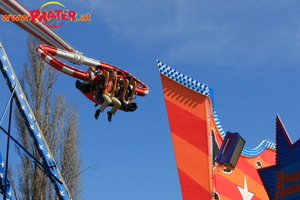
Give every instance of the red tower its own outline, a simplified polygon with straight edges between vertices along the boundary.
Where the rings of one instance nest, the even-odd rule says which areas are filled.
[[[228,200],[237,200],[241,199],[256,200],[264,200],[269,199],[258,173],[257,169],[275,164],[275,143],[267,140],[262,141],[260,145],[254,149],[248,149],[244,148],[234,170],[231,170],[220,167],[214,160],[221,146],[225,134],[214,107],[213,102],[213,91],[208,86],[180,73],[159,61],[158,62],[159,70],[161,74],[161,78],[170,127],[182,193],[183,200],[209,200],[213,199]]]

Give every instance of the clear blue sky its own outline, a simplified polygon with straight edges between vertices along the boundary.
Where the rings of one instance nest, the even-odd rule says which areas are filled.
[[[75,78],[61,74],[54,90],[66,95],[67,101],[75,103],[79,107],[81,140],[80,146],[84,167],[96,166],[83,173],[84,189],[83,195],[84,199],[135,200],[163,200],[168,199],[177,200],[182,199],[180,189],[160,77],[156,63],[156,58],[181,72],[209,85],[214,90],[216,107],[225,130],[240,133],[246,140],[246,148],[254,148],[264,139],[275,141],[275,116],[279,114],[294,143],[298,139],[300,126],[299,119],[300,108],[299,104],[300,66],[300,2],[291,0],[281,1],[269,0],[245,2],[229,0],[225,1],[181,0],[173,1],[169,0],[137,1],[122,0],[108,1],[79,0],[72,1],[60,0],[68,9],[83,14],[90,13],[92,22],[66,22],[57,32],[78,50],[90,57],[112,64],[129,72],[136,76],[150,87],[150,95],[135,99],[140,107],[133,113],[118,112],[111,123],[107,122],[106,114],[100,115],[99,121],[94,119],[94,104],[86,99],[74,86]],[[0,21],[0,40],[4,46],[15,70],[19,73],[26,59],[26,41],[27,33],[12,23]],[[2,78],[0,78],[0,110],[1,114],[8,95],[8,89]],[[39,0],[35,1],[19,0],[30,10],[36,9],[47,1]],[[81,70],[86,70],[87,66],[78,66]],[[5,148],[1,146],[1,153],[5,154]],[[2,141],[6,138],[0,135]]]

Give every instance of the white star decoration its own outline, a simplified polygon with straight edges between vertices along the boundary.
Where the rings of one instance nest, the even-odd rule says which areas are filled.
[[[251,200],[253,198],[254,194],[254,193],[248,191],[248,187],[247,183],[246,176],[244,176],[244,188],[243,188],[239,186],[237,186],[242,196],[243,200]]]
[[[2,54],[0,56],[0,64],[3,64],[2,69],[0,68],[1,72],[3,69],[3,73],[7,73],[4,76],[9,78],[5,79],[8,84],[13,88],[10,89],[14,89],[15,94],[14,98],[18,100],[20,104],[20,110],[24,112],[22,113],[28,116],[27,120],[28,128],[32,130],[38,129],[38,127],[35,121],[34,115],[30,112],[30,107],[28,108],[26,104],[26,97],[25,95],[20,88],[18,84],[18,79],[6,56]],[[43,153],[44,156],[46,152],[48,150],[47,147],[47,143],[45,143],[45,150],[43,144],[41,140],[42,133],[33,133],[37,136],[36,138],[38,142],[38,147],[39,151]],[[6,189],[6,200],[11,200],[12,193],[10,189]],[[5,162],[1,160],[0,166],[1,172],[5,171],[4,166],[5,168]],[[0,178],[2,181],[5,176],[5,173],[0,173]],[[65,196],[64,193],[63,189],[59,191],[59,195],[61,196]],[[52,154],[48,152],[46,156],[50,159],[51,159]],[[55,177],[57,177],[56,173],[55,175],[54,173]],[[68,195],[66,190],[66,196]],[[3,62],[6,61],[7,59],[7,62]],[[39,132],[39,130],[36,131]],[[10,74],[11,76],[8,75]]]

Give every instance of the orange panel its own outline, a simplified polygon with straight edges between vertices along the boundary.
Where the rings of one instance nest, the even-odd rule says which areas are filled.
[[[206,117],[206,109],[207,104],[206,101],[210,99],[191,90],[188,91],[181,85],[163,76],[162,77],[166,104],[172,136],[180,180],[183,196],[185,200],[200,199],[211,199],[211,190],[212,182],[211,177],[206,175],[212,173],[211,160],[209,155],[208,140],[207,134],[210,133]]]
[[[208,97],[192,90],[174,81],[163,75],[161,75],[165,100],[174,148],[182,192],[183,200],[194,200],[198,199],[205,200],[211,200],[214,191],[219,199],[226,200],[248,199],[255,200],[264,200],[268,199],[267,194],[259,177],[257,170],[260,167],[264,167],[269,166],[275,163],[275,151],[267,149],[257,157],[249,157],[241,156],[238,161],[236,167],[233,171],[224,171],[219,168],[213,168],[213,160],[212,155],[215,150],[221,146],[223,139],[214,120],[212,105],[212,100]],[[214,134],[212,136],[212,129]]]

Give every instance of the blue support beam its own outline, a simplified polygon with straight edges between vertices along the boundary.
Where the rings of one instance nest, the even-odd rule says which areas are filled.
[[[54,185],[57,195],[60,200],[72,200],[66,185],[61,175],[57,165],[44,137],[41,131],[33,113],[20,84],[1,43],[0,44],[0,68],[3,75],[12,94],[15,101],[16,105],[24,119],[29,133],[33,139],[36,147],[40,155],[43,160],[42,164],[45,172],[47,174]]]
[[[3,199],[6,200],[11,200],[12,198],[10,186],[10,183],[7,177],[7,171],[5,169],[5,165],[3,160],[2,157],[1,152],[0,154],[0,191],[3,195]]]

